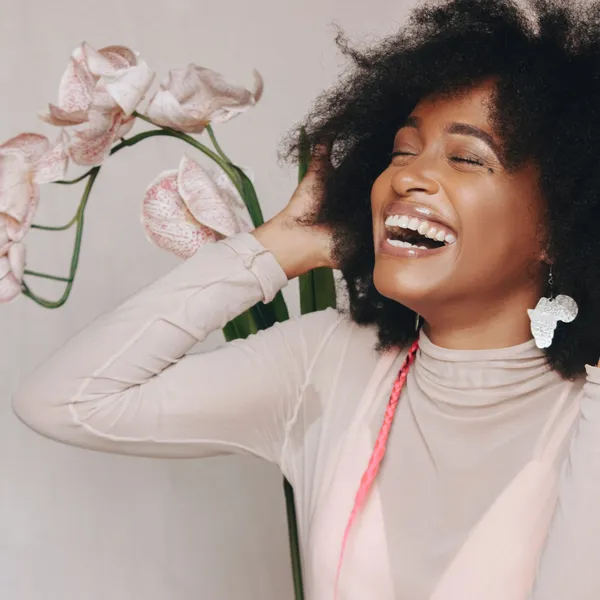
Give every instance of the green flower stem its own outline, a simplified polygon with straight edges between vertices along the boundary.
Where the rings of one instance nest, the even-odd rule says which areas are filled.
[[[93,169],[94,168],[92,168],[80,176],[74,179],[70,180],[59,180],[52,183],[58,184],[65,185],[70,185],[78,183],[88,177],[92,173]]]
[[[255,189],[252,183],[242,170],[231,163],[219,145],[210,125],[207,130],[220,154],[216,154],[190,135],[165,127],[140,133],[128,139],[124,139],[110,150],[111,156],[124,148],[133,146],[145,139],[153,137],[173,137],[184,141],[203,153],[214,161],[225,171],[245,202],[255,228],[263,224],[264,220]],[[281,293],[278,293],[273,302],[267,305],[261,303],[251,313],[250,321],[242,331],[247,334],[269,327],[275,323],[287,320],[289,315],[285,301]],[[77,223],[79,232],[82,224],[83,212],[86,204],[94,181],[101,167],[94,167],[85,174],[76,179],[57,183],[69,184],[78,182],[86,177],[90,177],[84,196],[75,216],[64,226],[54,226],[32,225],[33,228],[49,231],[65,231]],[[28,296],[44,306],[55,307],[56,302],[47,301],[34,295],[28,287],[24,285],[24,293]],[[65,294],[59,301],[61,306],[67,300],[73,282],[69,281]],[[135,113],[137,118],[156,126],[147,116]],[[78,256],[79,247],[74,248]]]
[[[69,278],[59,276],[55,276],[47,274],[29,270],[25,270],[24,273],[26,275],[34,276],[47,279],[64,282],[70,283],[72,280]]]
[[[206,126],[206,130],[216,150],[221,157],[226,161],[232,165],[232,161],[229,159],[220,146],[217,140],[211,125],[210,124]]]
[[[154,135],[165,135],[181,139],[203,153],[215,162],[225,171],[241,194],[240,184],[237,180],[236,172],[228,159],[225,159],[197,140],[193,137],[187,134],[171,128],[167,127],[158,126],[145,115],[135,112],[134,115],[138,118],[156,127],[160,127]],[[129,145],[137,144],[137,136],[134,136],[125,142]],[[120,148],[120,144],[112,149],[116,151]],[[153,132],[144,132],[148,134]]]
[[[80,251],[84,224],[84,214],[85,208],[95,181],[100,171],[100,167],[94,167],[90,172],[89,177],[77,213],[77,226],[76,230],[73,254],[72,256],[68,281],[62,296],[57,301],[50,301],[38,296],[30,290],[27,284],[23,281],[23,294],[36,302],[43,307],[53,309],[61,307],[67,300],[70,294],[79,262]],[[36,274],[36,276],[41,276],[41,274]]]
[[[45,226],[34,224],[30,225],[32,229],[37,229],[47,231],[64,231],[70,229],[77,221],[79,213],[79,208],[77,212],[74,216],[66,225],[62,226]]]

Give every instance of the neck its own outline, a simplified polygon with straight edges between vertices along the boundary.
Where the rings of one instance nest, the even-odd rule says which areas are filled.
[[[462,303],[458,306],[449,306],[442,311],[433,311],[429,314],[424,313],[425,321],[424,330],[432,343],[443,348],[468,350],[505,348],[523,343],[532,338],[527,310],[535,306],[539,297],[539,292],[528,290],[510,298],[504,298],[500,301],[487,301],[480,299],[472,302]]]

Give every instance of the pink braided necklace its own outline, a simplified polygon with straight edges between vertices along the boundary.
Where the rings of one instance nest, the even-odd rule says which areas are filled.
[[[337,600],[339,579],[344,556],[351,528],[363,506],[378,472],[385,453],[391,427],[399,401],[409,370],[415,359],[418,348],[418,339],[411,346],[395,380],[382,424],[371,456],[367,468],[362,477],[350,516],[344,532],[341,551],[336,574],[334,592],[334,599]]]

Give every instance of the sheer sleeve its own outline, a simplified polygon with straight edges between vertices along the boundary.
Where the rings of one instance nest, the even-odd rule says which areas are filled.
[[[228,452],[246,452],[279,463],[290,419],[295,412],[309,361],[331,321],[338,318],[333,310],[287,321],[244,340],[237,340],[204,354],[188,354],[193,345],[260,300],[269,301],[288,281],[274,257],[250,234],[241,234],[200,249],[192,258],[80,332],[29,377],[13,397],[13,408],[22,421],[40,434],[69,444],[103,451],[161,457],[199,457]]]

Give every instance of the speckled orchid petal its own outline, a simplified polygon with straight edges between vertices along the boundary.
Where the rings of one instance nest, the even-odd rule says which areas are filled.
[[[68,165],[68,156],[67,152],[68,142],[68,135],[63,131],[53,146],[34,163],[33,168],[34,175],[33,179],[36,184],[43,184],[59,180],[64,178]]]
[[[125,46],[119,45],[111,45],[98,50],[102,55],[108,58],[115,67],[119,69],[138,64],[138,53]]]
[[[58,101],[58,106],[68,112],[87,111],[91,102],[96,80],[87,65],[85,49],[86,44],[84,43],[73,51],[69,64],[59,84]]]
[[[18,243],[11,245],[6,254],[0,257],[0,302],[9,302],[21,293],[21,286],[25,265],[25,245]]]
[[[235,206],[229,197],[222,195],[214,180],[206,170],[188,156],[184,156],[180,163],[178,177],[178,191],[190,212],[198,222],[223,236],[229,236],[239,232],[238,227],[239,221],[236,215]]]
[[[237,189],[225,171],[219,167],[214,168],[215,173],[213,179],[221,194],[226,195],[237,208],[246,210],[245,204]],[[242,169],[249,178],[252,182],[251,174],[248,170]]]
[[[27,163],[33,163],[36,161],[49,150],[51,145],[47,137],[34,133],[24,133],[10,139],[0,146],[0,153],[7,151],[15,151],[21,154]]]
[[[25,215],[18,221],[12,218],[8,218],[7,223],[7,229],[10,239],[15,242],[21,241],[30,229],[39,204],[39,188],[36,184],[30,187],[30,194],[28,198],[27,209]]]
[[[220,239],[214,232],[198,223],[189,212],[177,190],[178,171],[172,170],[161,173],[147,189],[144,197],[142,213],[142,222],[149,240],[157,246],[182,258],[188,258],[193,255],[200,246]]]
[[[78,111],[68,112],[52,104],[49,104],[48,112],[39,112],[39,118],[49,124],[61,127],[67,127],[77,125],[83,123],[87,120],[87,111]]]
[[[0,257],[6,254],[11,243],[11,241],[8,232],[8,218],[4,215],[0,214]]]
[[[185,69],[172,70],[166,80],[162,81],[159,89],[152,99],[148,108],[148,117],[157,124],[192,133],[200,133],[209,121],[224,122],[245,111],[256,103],[262,94],[263,82],[257,71],[254,72],[255,84],[252,91],[229,83],[217,72],[191,64]]]
[[[264,83],[259,71],[253,70],[254,84],[252,91],[246,89],[241,87],[228,84],[223,80],[216,79],[211,83],[214,87],[216,108],[209,115],[210,122],[222,123],[226,122],[244,112],[255,105],[259,101],[262,96],[264,88]]]
[[[85,51],[90,71],[98,78],[112,99],[123,111],[127,116],[131,115],[145,96],[154,78],[154,73],[145,62],[139,60],[135,52],[123,46],[110,46],[97,52],[87,45]]]
[[[119,139],[125,136],[130,132],[134,125],[136,120],[134,116],[127,118],[122,115],[119,121],[119,123],[115,131],[115,140]]]
[[[207,122],[205,120],[196,118],[187,113],[169,90],[158,90],[152,99],[148,107],[147,112],[148,118],[158,125],[189,133],[201,133],[205,130]]]
[[[85,166],[97,166],[103,162],[115,141],[130,131],[134,123],[132,115],[150,87],[154,75],[145,62],[139,60],[135,52],[125,46],[109,46],[98,51],[85,42],[73,52],[69,66],[61,81],[58,105],[50,105],[48,112],[41,115],[42,119],[51,124],[68,128],[72,135],[68,153],[76,163]]]
[[[81,45],[73,52],[66,70],[63,75],[59,84],[58,101],[57,105],[50,104],[48,112],[43,112],[39,115],[42,120],[52,125],[59,126],[67,126],[85,121],[85,117],[92,101],[93,91],[96,83],[94,77],[87,67],[83,48]]]
[[[99,123],[103,122],[98,112],[98,124],[92,127],[73,132],[69,142],[68,151],[69,157],[77,164],[83,166],[97,166],[101,164],[109,153],[119,130],[121,125],[121,116],[118,112],[107,115],[106,123],[109,127],[101,127]]]
[[[22,154],[14,151],[0,152],[0,214],[6,215],[19,224],[24,220],[30,209],[30,204],[35,201],[35,185],[30,181],[29,166]]]
[[[235,211],[237,222],[236,228],[238,232],[246,232],[250,231],[254,228],[252,224],[250,215],[242,198],[232,181],[222,169],[218,168],[214,180],[222,196],[227,197],[233,210]],[[251,181],[254,181],[253,173],[247,168],[241,167],[242,170]]]

